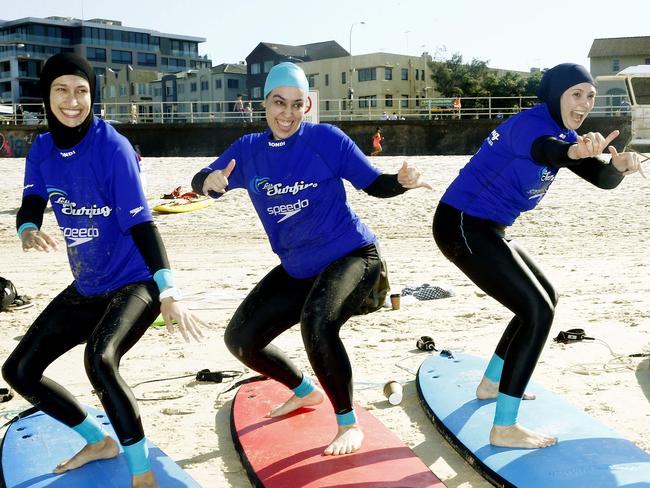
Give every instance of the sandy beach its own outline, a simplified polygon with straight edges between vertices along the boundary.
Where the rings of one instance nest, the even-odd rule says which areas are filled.
[[[632,174],[615,191],[598,190],[564,169],[537,209],[522,216],[509,231],[533,256],[560,292],[555,322],[533,379],[650,452],[650,375],[648,358],[627,355],[650,352],[650,222],[647,215],[650,180]],[[185,343],[180,336],[155,327],[125,356],[120,370],[138,398],[147,436],[207,488],[247,488],[251,486],[231,439],[229,421],[233,391],[226,392],[230,384],[198,383],[193,378],[200,369],[241,371],[243,378],[252,374],[227,351],[222,339],[226,323],[247,291],[277,262],[244,190],[233,191],[207,209],[185,214],[155,216],[178,282],[190,306],[209,324],[204,343]],[[419,403],[414,382],[416,370],[427,354],[415,348],[419,336],[431,335],[439,347],[489,358],[511,314],[464,277],[438,250],[431,235],[431,219],[439,197],[469,157],[465,156],[420,156],[407,159],[418,166],[434,190],[414,190],[394,199],[375,199],[348,186],[350,205],[377,234],[388,265],[392,292],[427,283],[455,290],[455,296],[434,301],[403,301],[401,310],[384,309],[371,314],[352,318],[342,330],[355,374],[355,399],[400,437],[449,488],[491,486],[440,437]],[[38,314],[56,294],[72,281],[64,250],[53,253],[22,252],[15,230],[15,215],[21,200],[24,159],[0,159],[5,194],[0,209],[0,275],[13,281],[19,292],[34,299],[34,307],[1,314],[0,360],[4,360]],[[150,158],[144,158],[150,203],[179,185],[189,192],[190,177],[212,158]],[[68,387],[83,403],[100,407],[83,370],[82,347],[77,347],[51,365],[46,374]],[[310,370],[297,326],[276,341],[300,366]],[[560,330],[581,328],[598,340],[560,346],[551,340]],[[392,407],[381,392],[387,380],[397,380],[405,387],[402,404]],[[29,405],[21,397],[0,405],[0,413],[5,421]],[[385,172],[397,172],[403,157],[378,157],[371,160]],[[56,224],[48,208],[43,228],[57,235]]]

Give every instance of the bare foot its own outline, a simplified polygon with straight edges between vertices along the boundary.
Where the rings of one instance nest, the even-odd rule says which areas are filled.
[[[500,426],[494,425],[491,430],[490,435],[490,443],[495,446],[503,447],[524,448],[530,449],[547,447],[556,444],[558,440],[557,438],[529,430],[517,424],[509,426]]]
[[[139,475],[132,475],[132,488],[160,488],[151,470]]]
[[[53,471],[54,474],[59,474],[82,466],[89,462],[102,459],[108,459],[116,457],[119,453],[119,448],[116,442],[109,436],[105,436],[102,440],[93,444],[87,444],[76,454],[71,459],[61,462]]]
[[[270,411],[266,416],[267,417],[272,418],[282,416],[294,411],[302,407],[312,406],[320,404],[324,399],[324,394],[322,390],[317,388],[306,396],[301,398],[294,395],[286,402]]]
[[[483,376],[481,381],[476,390],[476,395],[479,400],[484,400],[497,398],[498,392],[499,383],[496,383]],[[536,395],[534,394],[524,393],[522,400],[536,400]]]
[[[357,424],[347,426],[339,426],[338,429],[337,435],[324,451],[324,455],[335,455],[348,454],[358,450],[360,448],[364,438],[364,434],[358,426]]]

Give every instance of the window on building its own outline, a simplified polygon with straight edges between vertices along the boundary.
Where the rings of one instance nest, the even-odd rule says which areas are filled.
[[[328,111],[330,110],[330,102],[331,101],[327,100],[325,102],[325,110]]]
[[[416,81],[419,81],[420,77],[419,76],[420,71],[417,69],[415,69],[415,77]]]
[[[415,103],[416,107],[419,107],[420,105],[420,98],[417,94],[416,96]]]
[[[346,84],[347,82],[346,72],[344,71],[345,72],[341,72],[341,80],[342,84]]]
[[[329,86],[329,74],[325,74],[325,76],[324,80],[325,86]]]
[[[384,70],[384,79],[387,80],[391,80],[393,79],[392,72],[393,74],[393,69],[390,67],[385,67]]]
[[[179,84],[177,88],[178,95],[179,94],[184,94],[184,91],[185,85],[181,84]]]
[[[377,99],[376,95],[373,95],[369,96],[363,96],[359,97],[358,104],[359,104],[359,108],[362,108],[377,107]]]
[[[376,80],[376,68],[363,68],[358,70],[358,80],[359,82]]]
[[[385,97],[385,106],[388,107],[393,107],[393,95],[391,94],[386,94]]]
[[[155,67],[157,64],[156,54],[152,53],[147,53],[137,52],[137,64],[140,66],[144,66]]]
[[[239,79],[227,79],[227,87],[231,89],[235,89],[239,88]]]
[[[171,97],[173,94],[173,86],[170,85],[172,84],[169,84],[165,86],[165,94],[167,97]],[[178,87],[180,88],[183,86],[181,85]]]
[[[312,88],[315,86],[315,75],[312,74],[307,76],[308,81],[308,85],[311,89]]]
[[[210,105],[208,104],[202,104],[201,107],[201,112],[205,113],[210,112]]]
[[[196,92],[197,90],[197,84],[196,82],[192,82],[191,84],[190,82],[190,91],[192,92]]]
[[[109,98],[115,98],[116,96],[116,86],[114,85],[110,85],[108,88]]]
[[[408,80],[408,69],[406,68],[402,68],[401,71],[401,80]]]
[[[650,64],[650,58],[645,58],[644,64]]]
[[[251,64],[251,73],[252,75],[259,74],[261,71],[261,64],[259,63],[255,63]]]
[[[620,60],[618,59],[613,59],[612,62],[612,71],[617,73],[618,72],[620,71]]]
[[[252,95],[254,99],[261,99],[262,97],[262,88],[260,87],[254,87],[252,90]]]
[[[215,89],[221,89],[222,87],[222,80],[220,79],[216,79],[215,82]]]
[[[114,48],[111,52],[111,60],[113,63],[124,64],[132,64],[132,53],[129,51],[115,50]]]
[[[120,83],[119,88],[120,97],[124,97],[127,96],[128,92],[127,91],[127,85],[125,84],[121,84]]]
[[[97,48],[87,47],[86,50],[86,58],[90,61],[106,62],[106,49],[101,48]]]
[[[264,62],[264,73],[268,73],[274,65],[274,61],[273,60],[269,60]]]
[[[401,95],[401,99],[400,106],[403,108],[408,108],[409,104],[409,99],[408,95]]]
[[[425,78],[425,71],[423,70],[421,70],[421,80],[426,81]]]
[[[208,91],[209,89],[209,81],[207,80],[201,80],[201,91]]]

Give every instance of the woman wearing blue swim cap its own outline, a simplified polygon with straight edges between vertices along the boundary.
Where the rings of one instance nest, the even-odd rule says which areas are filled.
[[[321,403],[326,393],[334,408],[339,431],[323,453],[333,455],[351,453],[361,446],[363,434],[357,421],[352,402],[352,372],[349,359],[339,335],[340,328],[360,307],[379,278],[380,258],[375,236],[347,204],[343,179],[374,197],[393,197],[413,188],[430,187],[422,181],[419,172],[405,162],[397,174],[382,174],[368,160],[351,139],[336,127],[325,124],[311,124],[303,121],[308,94],[307,78],[300,67],[292,63],[282,63],[271,68],[264,89],[267,131],[241,137],[214,162],[195,176],[191,184],[195,191],[217,197],[234,188],[246,188],[275,252],[282,262],[263,277],[233,315],[225,334],[225,341],[230,351],[247,366],[285,385],[294,392],[286,403],[269,412],[270,417],[285,415],[301,407]],[[316,386],[286,355],[270,342],[295,324],[300,324],[305,349],[320,386]]]
[[[539,93],[541,103],[512,117],[492,131],[444,194],[434,216],[433,235],[442,253],[484,291],[511,311],[514,316],[504,332],[477,390],[479,400],[496,398],[496,412],[489,440],[493,445],[520,448],[540,448],[555,444],[558,439],[550,435],[531,431],[516,423],[521,399],[535,399],[524,393],[542,350],[552,324],[558,297],[552,285],[525,250],[506,235],[506,230],[522,212],[533,209],[543,197],[560,169],[565,167],[599,188],[610,189],[619,185],[625,176],[641,170],[639,159],[635,153],[619,153],[610,143],[619,135],[617,130],[605,137],[593,132],[580,136],[576,132],[594,106],[596,88],[589,72],[580,65],[565,63],[548,70],[542,78]],[[606,147],[611,155],[611,163],[600,158]]]

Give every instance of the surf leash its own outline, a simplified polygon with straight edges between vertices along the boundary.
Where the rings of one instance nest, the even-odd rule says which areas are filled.
[[[560,331],[557,337],[553,338],[554,342],[566,344],[583,341],[584,340],[595,340],[595,338],[586,336],[584,329],[575,328],[577,329],[570,329],[566,331]]]

